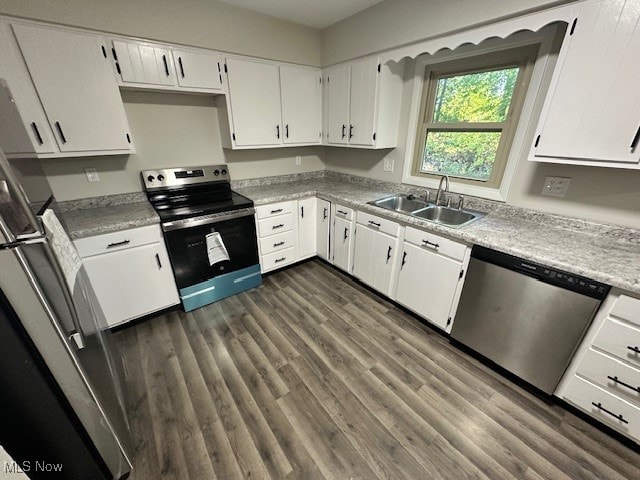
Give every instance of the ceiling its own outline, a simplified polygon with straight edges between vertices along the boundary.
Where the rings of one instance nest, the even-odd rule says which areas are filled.
[[[321,29],[326,27],[378,3],[383,0],[256,0],[218,0],[222,3],[232,5],[270,16]]]

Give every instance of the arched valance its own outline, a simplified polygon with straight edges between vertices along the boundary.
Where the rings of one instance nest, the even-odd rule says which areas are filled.
[[[550,24],[558,22],[571,23],[576,16],[583,2],[574,2],[569,4],[523,15],[518,17],[476,27],[451,34],[428,39],[380,53],[382,63],[393,62],[398,62],[406,58],[414,59],[423,54],[434,54],[443,49],[453,50],[461,45],[470,44],[477,45],[486,40],[493,38],[505,38],[519,31],[529,31],[536,32]]]

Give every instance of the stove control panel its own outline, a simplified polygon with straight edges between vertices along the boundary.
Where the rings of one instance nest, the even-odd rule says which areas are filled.
[[[150,190],[177,186],[192,185],[200,183],[221,182],[230,182],[230,176],[226,165],[213,165],[209,166],[185,167],[159,169],[157,170],[146,170],[141,172],[142,179],[146,190]]]

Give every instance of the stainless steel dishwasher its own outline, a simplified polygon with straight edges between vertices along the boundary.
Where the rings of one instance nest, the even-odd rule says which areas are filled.
[[[454,320],[451,337],[548,394],[553,393],[582,338],[610,287],[592,280],[488,249],[476,246],[473,250],[457,313]]]

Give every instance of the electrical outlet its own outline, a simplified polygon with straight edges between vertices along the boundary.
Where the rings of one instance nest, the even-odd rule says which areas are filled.
[[[94,168],[85,168],[85,173],[88,181],[91,182],[99,182],[100,180],[99,176],[96,169]]]
[[[567,193],[571,179],[567,177],[559,177],[547,176],[545,180],[544,185],[542,191],[542,195],[560,197],[565,197]]]
[[[383,165],[383,171],[389,172],[393,172],[394,168],[394,159],[385,159]]]
[[[302,156],[298,155],[295,160],[296,165],[301,165],[301,157]]]

